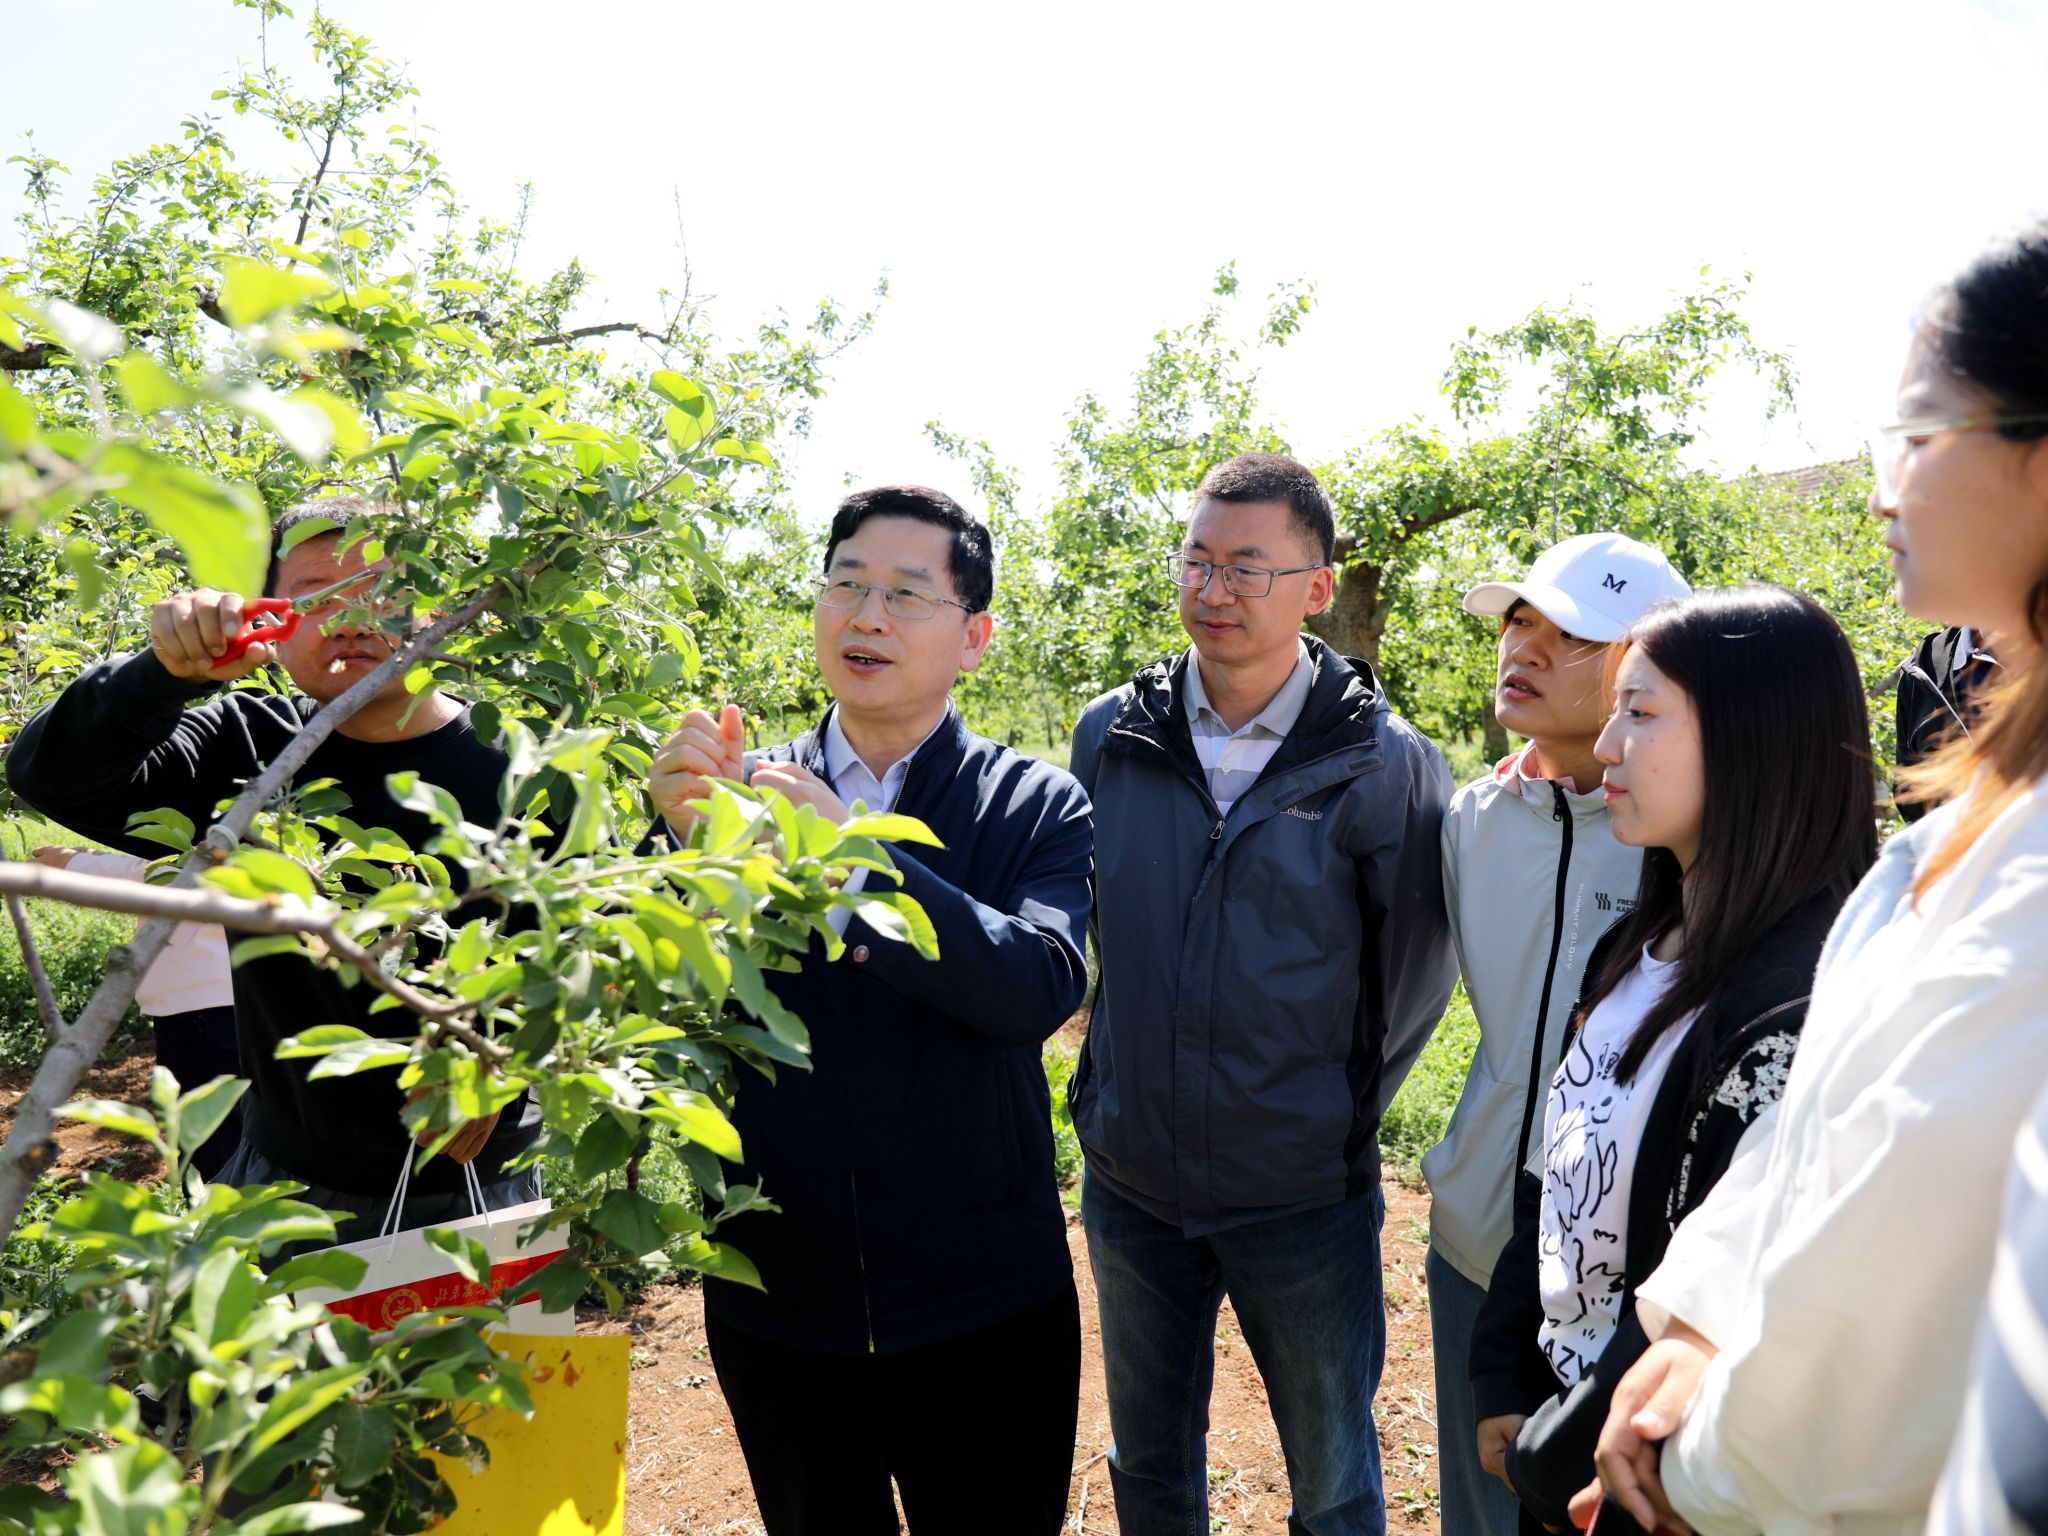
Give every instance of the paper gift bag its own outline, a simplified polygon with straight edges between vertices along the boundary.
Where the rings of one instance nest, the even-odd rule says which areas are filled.
[[[625,1488],[625,1451],[630,1338],[624,1335],[563,1337],[505,1332],[493,1334],[492,1343],[503,1356],[527,1363],[526,1384],[535,1406],[531,1418],[506,1410],[491,1410],[464,1427],[489,1445],[489,1462],[476,1472],[464,1461],[434,1457],[457,1499],[456,1514],[434,1529],[434,1536],[622,1536]]]
[[[424,1229],[394,1231],[406,1182],[403,1174],[380,1235],[330,1249],[360,1256],[368,1266],[362,1282],[351,1292],[309,1287],[295,1293],[300,1303],[322,1303],[332,1312],[350,1317],[377,1331],[391,1327],[406,1315],[442,1307],[484,1304],[525,1281],[566,1249],[566,1231],[560,1227],[541,1234],[527,1247],[518,1243],[521,1227],[552,1209],[546,1199],[486,1212],[471,1171],[474,1214],[459,1221],[435,1224],[436,1229],[456,1232],[484,1242],[491,1259],[488,1287],[471,1281],[456,1270],[446,1254],[425,1242]],[[562,1336],[574,1333],[574,1309],[546,1314],[536,1298],[507,1309],[508,1328],[527,1334]]]

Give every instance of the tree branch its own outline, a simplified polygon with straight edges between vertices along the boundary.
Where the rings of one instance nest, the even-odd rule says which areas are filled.
[[[25,909],[19,895],[9,890],[6,896],[6,905],[13,924],[25,967],[44,1020],[47,1036],[53,1042],[59,1038],[67,1027],[46,970],[41,961]]]
[[[0,344],[0,372],[24,372],[44,370],[58,366],[69,360],[70,354],[55,343],[43,342],[18,349]]]
[[[339,90],[329,117],[328,131],[319,162],[307,187],[304,208],[294,240],[294,245],[303,245],[310,222],[319,188],[326,174],[343,119],[350,85],[354,78],[353,72],[345,71],[338,80]]]
[[[133,942],[111,952],[105,978],[72,1024],[46,1054],[29,1088],[16,1105],[14,1121],[0,1155],[0,1234],[11,1233],[37,1177],[48,1164],[55,1110],[68,1101],[124,1016],[141,979],[170,939],[176,920],[158,915],[143,921]],[[335,700],[321,708],[259,777],[252,781],[185,860],[170,890],[190,890],[206,865],[230,856],[258,815],[334,731],[419,659],[437,649],[446,637],[469,624],[508,594],[503,582],[495,582],[465,606],[435,621]]]
[[[670,339],[665,335],[651,331],[635,322],[616,322],[581,327],[528,339],[524,345],[530,348],[535,347],[572,344],[578,340],[594,336],[623,333],[633,333],[643,339],[662,345],[670,345]]]

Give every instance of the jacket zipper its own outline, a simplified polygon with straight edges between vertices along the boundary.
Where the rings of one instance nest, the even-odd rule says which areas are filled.
[[[876,1353],[871,1290],[866,1269],[862,1231],[861,1204],[858,1187],[856,1147],[849,1147],[849,1190],[852,1203],[853,1231],[857,1273],[860,1285],[867,1350],[870,1355]],[[894,808],[901,808],[910,797],[913,779],[917,776],[920,763],[914,755],[894,801]],[[812,745],[818,774],[829,782],[823,759],[823,734],[822,730],[815,733]]]
[[[1532,1049],[1525,1106],[1515,1167],[1518,1172],[1526,1165],[1529,1154],[1529,1139],[1540,1090],[1545,1080],[1542,1069],[1544,1060],[1543,1043],[1564,927],[1570,862],[1573,844],[1573,823],[1562,787],[1554,779],[1551,783],[1554,797],[1553,820],[1562,825],[1562,840],[1554,899],[1553,935],[1541,993]]]

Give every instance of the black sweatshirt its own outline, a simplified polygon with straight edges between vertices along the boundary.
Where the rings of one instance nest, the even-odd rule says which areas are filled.
[[[231,690],[175,679],[149,652],[92,666],[23,729],[6,757],[8,781],[23,802],[84,837],[151,857],[164,850],[125,834],[130,816],[159,808],[178,809],[201,830],[279,753],[319,707],[308,697]],[[270,955],[236,967],[233,976],[242,1075],[252,1083],[244,1102],[244,1137],[296,1180],[363,1197],[391,1192],[409,1147],[395,1069],[379,1069],[342,1078],[309,1080],[310,1060],[276,1061],[277,1043],[319,1024],[350,1024],[374,1036],[391,1032],[405,1017],[368,1011],[379,992],[364,984],[346,988],[335,973],[297,955]],[[352,801],[347,815],[366,827],[384,826],[418,849],[434,834],[427,818],[392,801],[385,776],[409,769],[455,796],[467,820],[494,826],[506,755],[477,739],[466,712],[431,733],[401,741],[372,744],[333,734],[313,752],[298,779],[333,779]],[[539,1109],[530,1096],[506,1110],[474,1167],[486,1184],[539,1133]],[[416,1194],[457,1193],[464,1187],[461,1166],[438,1156],[411,1183]]]
[[[1522,1531],[1568,1527],[1568,1500],[1594,1478],[1593,1452],[1619,1378],[1649,1346],[1634,1304],[1635,1290],[1661,1263],[1674,1230],[1705,1198],[1726,1170],[1751,1121],[1782,1094],[1785,1073],[1799,1038],[1822,946],[1841,902],[1823,894],[1794,909],[1739,963],[1719,997],[1690,1025],[1657,1092],[1635,1156],[1618,1327],[1590,1372],[1573,1388],[1563,1390],[1537,1342],[1544,1315],[1539,1288],[1541,1179],[1525,1170],[1517,1177],[1514,1231],[1496,1267],[1472,1337],[1469,1360],[1477,1419],[1512,1413],[1531,1415],[1506,1455],[1509,1480],[1523,1503]],[[1613,928],[1594,948],[1572,1025],[1574,1034],[1590,1011],[1588,997],[1621,935]]]

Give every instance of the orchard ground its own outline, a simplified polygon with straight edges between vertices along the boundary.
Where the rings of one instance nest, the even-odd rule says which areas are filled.
[[[631,1336],[625,1536],[757,1536],[761,1532],[743,1458],[706,1349],[701,1288],[693,1284],[653,1285],[616,1317],[590,1311],[580,1325],[587,1330]],[[1436,1435],[1428,1308],[1423,1274],[1429,1197],[1390,1167],[1382,1255],[1388,1330],[1387,1365],[1376,1405],[1391,1530],[1421,1536],[1437,1533]],[[1289,1499],[1283,1458],[1257,1367],[1226,1302],[1216,1328],[1216,1372],[1209,1443],[1212,1533],[1283,1532]],[[1068,1231],[1083,1317],[1083,1373],[1067,1531],[1086,1536],[1112,1536],[1118,1530],[1104,1457],[1110,1437],[1093,1283],[1079,1221],[1069,1214]],[[62,1170],[76,1172],[95,1167],[135,1180],[159,1173],[153,1152],[97,1127],[74,1123],[58,1132]],[[1438,1097],[1437,1079],[1449,1076],[1449,1053],[1470,1054],[1459,1007],[1425,1060],[1392,1121],[1415,1135],[1413,1099]],[[146,1041],[138,1051],[131,1036],[126,1056],[96,1068],[81,1090],[88,1095],[143,1103],[147,1098],[150,1064]],[[19,1066],[0,1073],[0,1135],[30,1073]],[[1085,1026],[1085,1013],[1062,1030],[1053,1051],[1071,1050]],[[19,1470],[48,1479],[58,1464],[44,1462]]]

